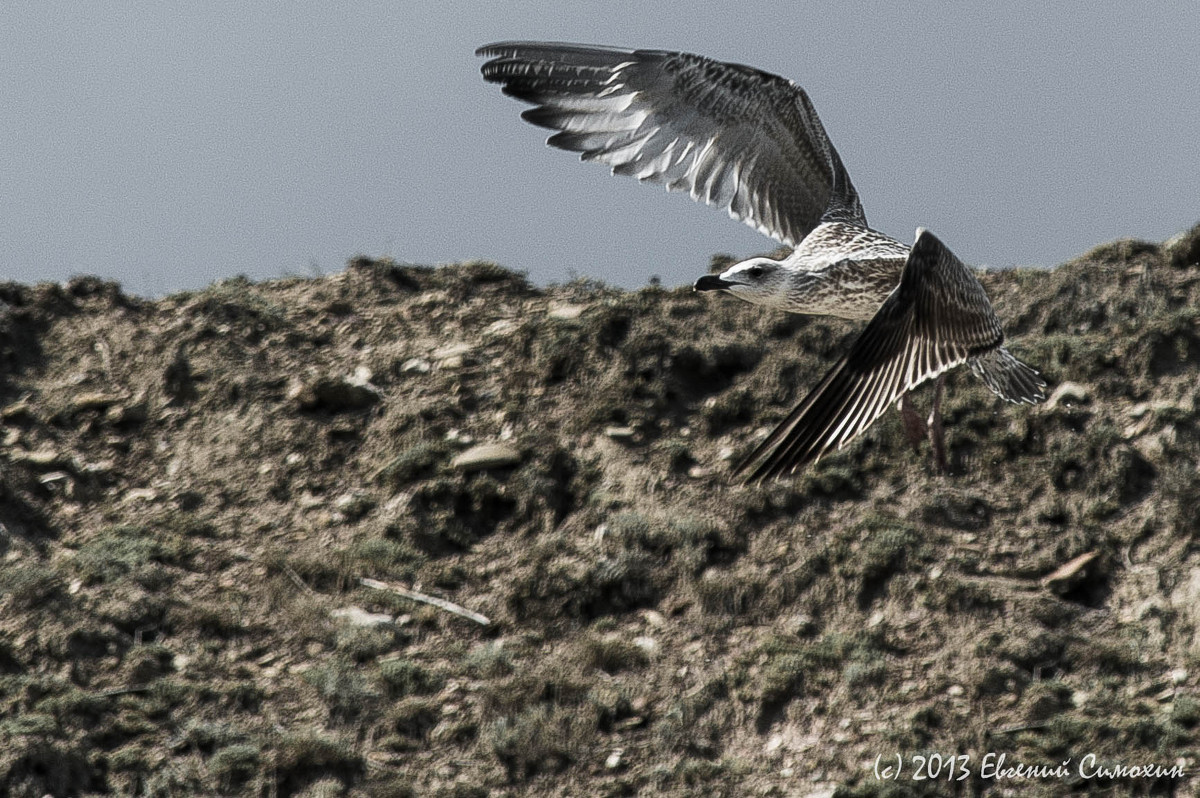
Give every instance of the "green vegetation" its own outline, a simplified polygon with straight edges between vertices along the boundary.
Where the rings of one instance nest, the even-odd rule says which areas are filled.
[[[870,769],[877,755],[1006,753],[1010,762],[1053,763],[1091,753],[1114,763],[1187,763],[1183,779],[1022,782],[1020,795],[1192,794],[1200,755],[1200,585],[1195,578],[1200,475],[1199,227],[1168,249],[1136,241],[1105,245],[1054,271],[985,274],[1014,351],[1046,373],[1056,400],[1038,407],[1004,406],[963,369],[950,375],[945,406],[951,474],[933,474],[927,448],[914,453],[891,412],[860,439],[789,481],[748,488],[730,482],[728,472],[823,374],[857,329],[836,320],[781,316],[684,289],[623,292],[583,280],[543,289],[487,261],[435,269],[357,258],[342,275],[254,284],[242,278],[149,303],[94,278],[0,291],[0,795],[299,796],[478,798],[485,796],[910,796],[943,794],[946,784],[879,783]],[[355,386],[372,400],[301,408],[295,385]],[[963,791],[1001,796],[1013,785],[976,778]],[[500,460],[460,458],[481,443],[505,450]]]

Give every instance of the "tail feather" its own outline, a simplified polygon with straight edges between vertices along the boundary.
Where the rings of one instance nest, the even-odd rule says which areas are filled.
[[[968,360],[968,365],[975,374],[982,379],[990,390],[1007,401],[1014,403],[1037,404],[1045,399],[1047,384],[1038,371],[1017,359],[1003,346]]]

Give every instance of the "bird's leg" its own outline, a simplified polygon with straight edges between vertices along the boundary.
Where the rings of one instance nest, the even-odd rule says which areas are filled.
[[[947,469],[947,465],[941,409],[941,402],[945,378],[944,373],[937,377],[934,389],[934,394],[931,411],[928,420],[929,437],[933,451],[935,468],[940,472],[944,473]]]
[[[902,424],[907,438],[915,452],[919,452],[922,444],[928,434],[928,429],[926,423],[914,406],[910,397],[910,393],[905,393],[900,400],[900,409]]]

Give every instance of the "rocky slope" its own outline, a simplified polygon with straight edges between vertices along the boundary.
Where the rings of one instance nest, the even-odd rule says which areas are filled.
[[[237,279],[153,302],[94,279],[0,289],[0,795],[739,796],[1188,794],[1200,784],[1200,577],[1196,514],[1200,501],[1200,227],[1164,245],[1125,241],[1103,246],[1052,272],[992,273],[983,278],[1019,356],[1044,370],[1055,396],[1041,407],[1004,407],[967,373],[950,376],[946,412],[952,474],[932,474],[927,453],[909,449],[893,412],[858,441],[796,479],[748,489],[727,479],[734,462],[812,386],[857,330],[842,322],[765,313],[733,300],[653,287],[630,293],[583,282],[541,289],[490,263],[432,269],[361,260],[334,277],[253,284]],[[1079,776],[1078,763],[1090,753],[1102,764],[1181,766],[1185,775]],[[1069,764],[1067,775],[996,776],[983,767],[988,753],[1027,767]],[[911,780],[915,756],[963,757],[936,782]],[[901,779],[879,780],[876,767],[901,759]]]

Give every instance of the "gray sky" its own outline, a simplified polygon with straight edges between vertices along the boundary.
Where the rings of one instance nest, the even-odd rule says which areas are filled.
[[[745,256],[771,249],[774,243],[712,208],[624,179],[542,144],[546,133],[519,121],[521,106],[482,81],[474,48],[490,41],[527,38],[688,50],[773,70],[806,87],[851,173],[873,226],[904,240],[926,225],[972,264],[1053,266],[1095,244],[1123,236],[1161,240],[1200,221],[1200,2],[1182,2],[814,3],[760,0],[659,4],[621,0],[565,6],[505,0],[350,2],[296,0],[270,3],[49,2],[0,6],[0,279],[37,281],[89,272],[120,281],[132,292],[158,294],[241,273],[257,279],[340,270],[355,253],[429,264],[483,257],[526,272],[537,282],[562,281],[576,274],[634,287],[656,274],[671,285],[699,277],[715,251]]]

